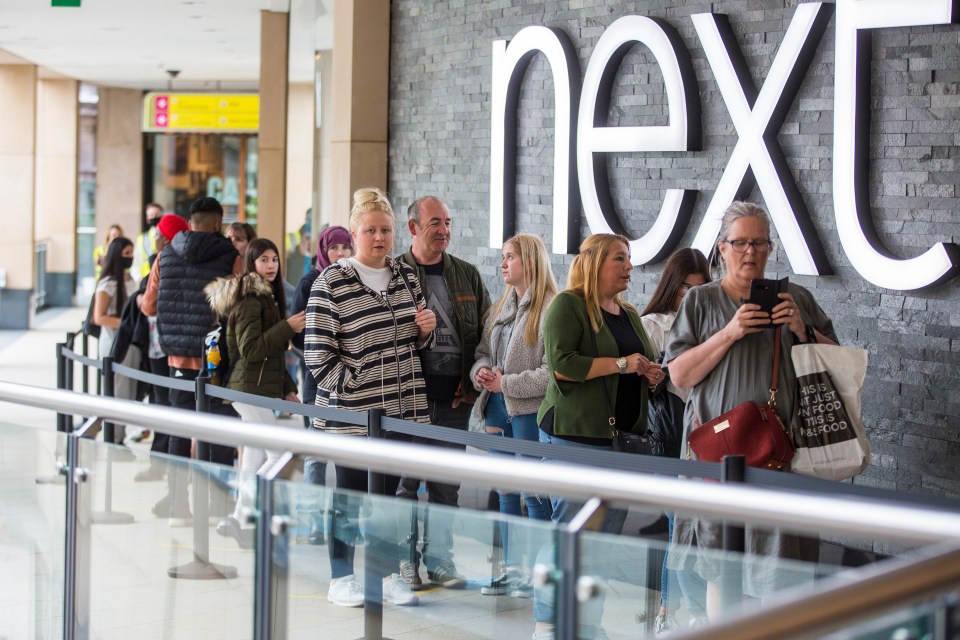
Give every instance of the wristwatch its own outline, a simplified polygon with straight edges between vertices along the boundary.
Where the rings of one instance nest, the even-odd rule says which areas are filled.
[[[626,374],[627,372],[627,359],[624,357],[619,357],[615,361],[621,375]]]

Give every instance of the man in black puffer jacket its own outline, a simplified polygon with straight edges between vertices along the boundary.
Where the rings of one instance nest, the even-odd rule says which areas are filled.
[[[147,315],[156,315],[161,349],[167,355],[171,378],[189,381],[196,380],[203,367],[203,338],[218,323],[203,292],[204,287],[217,278],[242,271],[242,260],[230,241],[220,233],[224,211],[217,199],[204,197],[193,202],[190,209],[190,230],[178,232],[155,261],[150,273],[146,290],[141,299],[141,310]],[[170,518],[172,526],[190,518],[186,483],[171,472],[168,476],[169,493],[154,506],[153,511],[156,516]],[[228,465],[232,464],[233,449],[222,445],[198,442],[197,459]],[[191,410],[195,409],[194,394],[170,389],[170,406]],[[184,457],[190,457],[190,439],[170,436],[168,454]]]

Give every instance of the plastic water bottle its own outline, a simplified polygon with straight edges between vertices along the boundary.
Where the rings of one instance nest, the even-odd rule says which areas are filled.
[[[220,378],[218,368],[221,361],[221,357],[219,347],[216,342],[212,342],[208,347],[206,355],[208,375],[210,378],[210,384],[220,386]]]

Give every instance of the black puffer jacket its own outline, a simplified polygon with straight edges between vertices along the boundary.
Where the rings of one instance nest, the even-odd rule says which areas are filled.
[[[204,287],[216,279],[231,274],[238,254],[230,241],[219,233],[185,231],[177,234],[169,245],[160,253],[160,275],[157,305],[157,317],[160,342],[163,352],[169,356],[203,357],[203,338],[218,321],[203,292]]]
[[[285,368],[285,350],[295,333],[278,308],[269,283],[256,273],[248,273],[243,276],[219,279],[207,286],[205,292],[211,308],[221,316],[228,317],[227,343],[231,365],[228,389],[274,398],[283,398],[289,393],[296,393],[297,387]]]

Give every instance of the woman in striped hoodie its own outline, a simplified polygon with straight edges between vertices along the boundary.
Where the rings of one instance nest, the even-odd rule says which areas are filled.
[[[356,254],[330,265],[314,282],[308,303],[304,351],[305,362],[319,387],[337,397],[337,406],[357,412],[380,407],[387,416],[429,423],[425,384],[418,350],[432,347],[437,319],[425,304],[418,280],[410,267],[390,257],[394,242],[395,221],[392,208],[382,190],[369,188],[356,191],[349,221]],[[332,538],[329,545],[332,578],[327,599],[340,606],[363,606],[363,591],[353,572],[354,548],[357,540],[359,505],[341,490],[335,494]],[[383,600],[400,605],[414,605],[418,600],[397,573],[384,580]],[[336,466],[337,489],[367,492],[367,471]],[[365,436],[367,427],[317,420],[313,425],[330,433]],[[394,496],[399,477],[385,476],[385,495]],[[381,552],[396,557],[393,566],[399,566],[400,545]],[[328,395],[317,393],[316,405],[328,406]],[[399,529],[381,539],[402,540]]]

